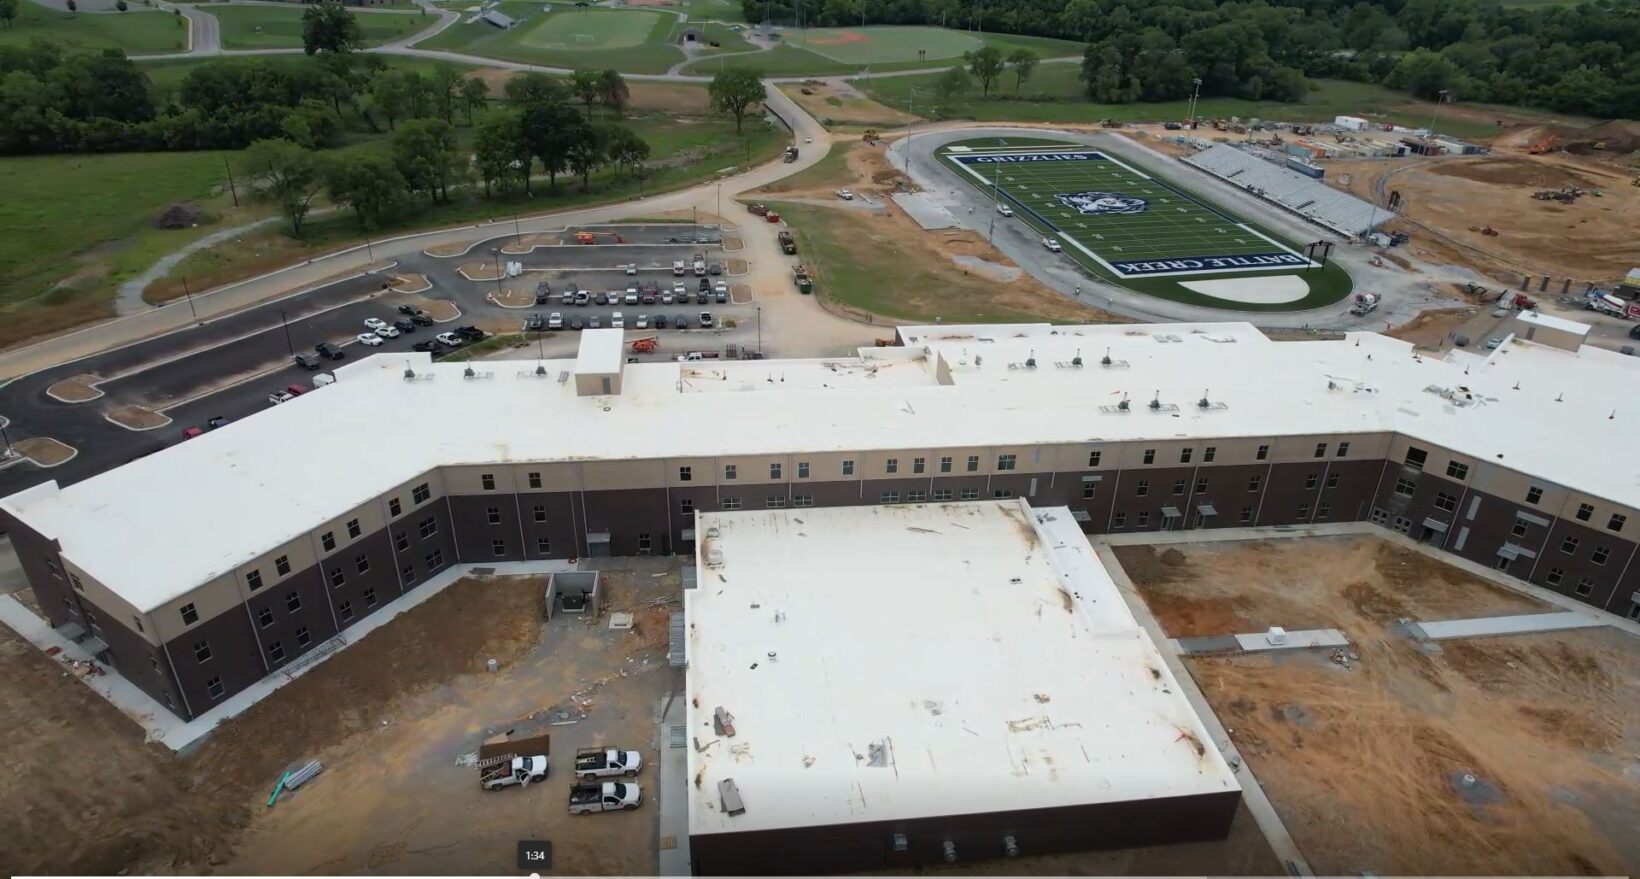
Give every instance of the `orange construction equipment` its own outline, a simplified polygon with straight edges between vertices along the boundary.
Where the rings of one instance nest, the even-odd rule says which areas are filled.
[[[1538,155],[1550,152],[1555,146],[1558,140],[1555,136],[1550,135],[1545,137],[1527,147],[1527,154]]]
[[[598,234],[588,231],[577,231],[574,236],[577,243],[582,244],[598,244]],[[611,238],[613,243],[620,244],[625,243],[624,238],[618,233],[605,233]]]
[[[658,337],[652,336],[633,340],[631,345],[634,353],[652,353],[658,349]]]

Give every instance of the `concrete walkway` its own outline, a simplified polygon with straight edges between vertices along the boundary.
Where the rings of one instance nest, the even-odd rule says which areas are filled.
[[[1552,613],[1524,614],[1503,616],[1414,622],[1408,623],[1407,628],[1414,636],[1423,640],[1441,640],[1538,633],[1602,627],[1607,623],[1579,612],[1567,611]]]
[[[688,781],[687,758],[692,741],[687,728],[687,696],[680,692],[673,698],[662,698],[658,738],[660,753],[658,784],[658,834],[663,844],[658,853],[658,876],[691,876],[688,817]],[[670,746],[672,727],[683,727],[684,746],[675,748]]]

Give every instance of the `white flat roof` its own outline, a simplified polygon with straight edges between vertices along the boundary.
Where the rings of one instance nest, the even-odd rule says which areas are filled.
[[[151,609],[434,467],[463,464],[639,459],[845,451],[1396,431],[1633,508],[1640,507],[1640,469],[1625,456],[1568,454],[1566,449],[1627,448],[1640,430],[1640,414],[1610,390],[1640,382],[1640,359],[1586,346],[1575,352],[1518,340],[1486,354],[1419,355],[1410,344],[1367,332],[1334,341],[1273,342],[1248,323],[1163,325],[1059,326],[1036,324],[900,328],[909,348],[863,349],[859,358],[625,364],[620,394],[578,397],[574,383],[555,381],[577,361],[551,361],[540,378],[534,361],[490,361],[470,380],[461,363],[433,364],[425,353],[396,353],[357,360],[336,371],[339,382],[64,489],[45,484],[0,502],[29,526],[62,543],[64,556],[141,610]],[[1151,412],[1144,405],[1157,395],[1177,411]],[[1108,410],[1126,394],[1133,411]],[[1196,408],[1204,392],[1219,409]]]
[[[1591,325],[1555,316],[1529,310],[1517,312],[1516,318],[1524,323],[1540,326],[1580,336],[1585,336],[1591,331]]]
[[[1034,510],[1021,500],[930,505],[898,505],[703,514],[697,526],[706,538],[700,554],[698,588],[687,591],[690,833],[705,834],[1128,801],[1239,790],[1239,786],[1150,639],[1138,626],[1067,508]],[[731,816],[721,810],[717,783],[731,777],[745,804],[745,813]],[[734,716],[735,737],[719,738],[712,726],[719,705]],[[722,551],[722,566],[709,566],[710,546]]]
[[[576,374],[609,374],[620,372],[624,358],[623,339],[623,330],[612,328],[583,331],[580,336],[575,368]]]

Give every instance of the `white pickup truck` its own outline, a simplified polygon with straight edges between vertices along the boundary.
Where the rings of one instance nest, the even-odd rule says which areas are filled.
[[[1054,238],[1045,237],[1041,239],[1041,244],[1049,251],[1057,253],[1062,251],[1060,243]]]
[[[547,757],[543,755],[524,757],[515,757],[504,763],[481,770],[481,784],[486,791],[496,791],[511,786],[526,785],[546,780],[549,771]]]
[[[579,749],[576,754],[574,768],[575,775],[584,781],[591,781],[598,778],[620,775],[630,778],[636,776],[642,768],[643,762],[641,755],[636,752],[600,746]]]
[[[573,815],[622,810],[635,810],[641,805],[642,795],[638,785],[628,782],[604,782],[574,785],[570,788],[569,801],[569,812]]]
[[[684,260],[674,260],[672,266],[672,274],[675,276],[683,276],[686,272],[686,264]]]

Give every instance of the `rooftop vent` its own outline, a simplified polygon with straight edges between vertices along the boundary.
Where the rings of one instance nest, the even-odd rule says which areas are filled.
[[[725,778],[718,783],[718,787],[722,809],[726,815],[735,816],[745,812],[745,806],[737,786],[732,778]]]
[[[718,706],[714,709],[713,722],[715,733],[724,737],[731,738],[735,737],[734,717],[723,706]]]

